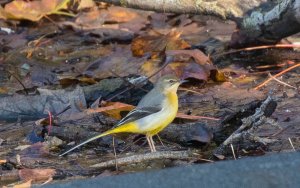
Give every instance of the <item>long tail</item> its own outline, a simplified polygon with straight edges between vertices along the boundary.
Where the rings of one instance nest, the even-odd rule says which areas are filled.
[[[110,130],[109,130],[101,134],[95,136],[77,145],[63,153],[59,155],[60,157],[63,156],[68,153],[76,149],[85,144],[97,139],[101,137],[115,133],[116,133],[116,130],[114,129]]]

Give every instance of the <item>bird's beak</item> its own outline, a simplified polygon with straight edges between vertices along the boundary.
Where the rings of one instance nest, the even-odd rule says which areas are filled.
[[[180,80],[180,84],[182,84],[188,82],[188,80]]]

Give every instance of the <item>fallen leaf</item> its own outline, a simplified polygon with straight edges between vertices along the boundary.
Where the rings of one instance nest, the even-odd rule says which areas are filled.
[[[26,158],[26,160],[31,159],[33,159],[46,156],[47,155],[49,155],[49,151],[48,144],[44,142],[37,142],[24,149],[20,152],[21,157],[21,161],[23,164],[23,158]]]
[[[102,26],[104,23],[104,18],[100,16],[100,12],[98,8],[94,8],[87,12],[85,12],[79,13],[75,21],[74,26],[87,30],[90,29],[95,29],[102,28]]]
[[[195,49],[193,50],[170,50],[166,52],[167,55],[171,55],[176,56],[176,58],[182,59],[190,57],[193,57],[196,62],[203,65],[208,64],[212,67],[214,65],[212,65],[210,60],[208,56],[207,56],[202,52],[199,50]]]
[[[181,79],[186,79],[190,81],[189,85],[195,82],[205,82],[210,78],[216,81],[216,75],[221,80],[223,73],[219,72],[206,55],[199,50],[170,50],[165,53],[174,58],[174,62],[170,63],[161,71],[157,75],[151,79],[152,81],[163,75],[170,74],[174,74]],[[160,61],[155,60],[151,59],[145,62],[142,66],[142,70],[145,75],[149,76],[158,69],[162,66]]]
[[[77,9],[79,10],[89,8],[95,7],[96,5],[94,1],[92,0],[80,0],[79,4]]]
[[[133,9],[124,8],[120,7],[110,7],[107,9],[102,9],[94,8],[87,12],[83,12],[78,15],[76,21],[72,27],[76,29],[80,28],[84,30],[99,29],[111,29],[128,31],[135,32],[139,31],[148,23],[147,16],[149,13],[142,14],[137,11]]]
[[[26,181],[26,182],[14,185],[13,188],[30,188],[31,186],[32,180],[30,180]]]
[[[0,4],[0,19],[6,19],[6,14],[2,6]]]
[[[101,15],[105,17],[106,22],[120,22],[118,23],[125,22],[132,21],[132,20],[137,18],[140,16],[139,14],[135,12],[135,10],[127,8],[119,7],[115,6],[111,6],[113,7],[110,7],[106,10],[101,10]]]
[[[60,14],[71,15],[70,13],[60,12],[61,9],[65,9],[70,0],[50,0],[32,1],[28,1],[16,0],[7,4],[4,8],[4,10],[6,14],[6,18],[9,19],[24,19],[33,21],[37,21],[41,19],[43,16],[51,14]]]
[[[8,92],[7,88],[3,87],[0,87],[0,94],[7,94]]]
[[[0,160],[0,164],[3,164],[7,162],[7,160]]]
[[[177,30],[173,30],[166,35],[165,35],[158,33],[155,34],[157,35],[149,36],[140,36],[134,39],[132,42],[131,48],[133,55],[139,57],[144,55],[149,52],[154,56],[165,50],[177,50],[184,49],[190,47],[190,45],[182,39],[181,40],[180,35],[182,33],[175,31]]]
[[[19,176],[21,180],[26,181],[32,180],[34,182],[39,182],[46,181],[54,176],[56,171],[54,170],[56,169],[45,168],[47,169],[25,169],[27,168],[19,170]]]
[[[169,64],[162,72],[162,74],[174,74],[174,73],[180,78],[186,80],[190,80],[190,82],[195,81],[195,80],[198,82],[207,81],[209,77],[210,72],[207,70],[202,66],[196,63],[192,60],[191,60],[187,62],[174,62]]]
[[[135,107],[131,105],[123,103],[117,102],[107,102],[106,104],[99,108],[95,109],[88,109],[87,111],[88,113],[92,113],[101,112],[107,115],[116,119],[120,120],[122,117],[120,113],[124,111],[130,111],[134,109]]]
[[[109,77],[118,75],[119,77],[123,77],[127,76],[131,74],[138,74],[140,66],[145,60],[141,58],[132,57],[129,47],[125,46],[121,49],[116,49],[115,51],[108,55],[100,58],[91,63],[87,66],[83,72],[83,74],[93,78],[102,79]]]

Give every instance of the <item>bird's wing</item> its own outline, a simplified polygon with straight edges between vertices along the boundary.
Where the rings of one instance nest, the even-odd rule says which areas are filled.
[[[159,112],[162,109],[159,107],[142,107],[140,108],[138,107],[128,113],[123,119],[119,121],[117,125],[113,126],[116,127],[120,126],[129,122],[132,122],[147,116],[152,114],[155,113]]]
[[[162,102],[165,97],[161,92],[154,88],[154,89],[149,92],[148,94],[143,97],[137,106],[137,108],[152,107],[154,107],[161,108]]]

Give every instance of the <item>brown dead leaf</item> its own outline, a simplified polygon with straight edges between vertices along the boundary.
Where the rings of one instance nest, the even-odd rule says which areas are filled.
[[[85,12],[79,13],[75,21],[75,24],[79,26],[84,29],[93,29],[102,28],[102,26],[104,23],[104,17],[103,19],[100,15],[100,10],[99,12],[98,8],[94,8],[87,12]]]
[[[170,50],[165,53],[168,55],[176,56],[176,60],[177,59],[181,61],[185,61],[183,60],[190,58],[188,57],[193,57],[195,61],[199,64],[205,65],[206,64],[210,64],[208,65],[213,66],[210,61],[209,57],[207,56],[202,52],[199,50],[196,49],[192,50]]]
[[[181,33],[174,30],[173,30],[166,35],[165,35],[158,33],[156,35],[150,36],[140,36],[136,38],[132,41],[131,49],[134,56],[142,56],[146,53],[149,52],[154,56],[165,50],[177,50],[184,49],[190,47],[190,45],[182,39],[181,40],[180,35]]]
[[[80,0],[79,4],[77,9],[79,10],[89,8],[95,7],[96,5],[94,1],[92,0]]]
[[[51,14],[63,14],[67,15],[69,13],[64,13],[60,12],[61,9],[65,9],[70,0],[54,0],[28,1],[16,0],[7,4],[4,8],[4,10],[6,14],[6,18],[9,19],[24,19],[33,21],[37,21],[41,19],[43,16]]]
[[[136,11],[132,9],[125,8],[119,7],[110,7],[107,9],[102,9],[94,8],[92,9],[88,12],[83,12],[79,14],[75,22],[76,25],[71,26],[74,28],[79,28],[78,26],[85,30],[98,29],[111,29],[129,31],[136,32],[140,31],[140,29],[144,27],[146,23],[148,23],[147,17],[147,13],[143,14],[141,14]]]
[[[206,55],[199,50],[170,50],[165,53],[174,57],[174,62],[169,64],[161,71],[157,75],[157,77],[167,74],[173,74],[177,75],[180,79],[189,79],[191,84],[192,81],[201,82],[206,81],[210,78],[214,80],[212,76],[216,76],[216,75],[220,77],[219,74],[224,74],[219,72]],[[143,64],[142,71],[149,77],[154,71],[160,69],[161,63],[157,61],[151,59]],[[216,74],[211,74],[213,72]]]
[[[56,169],[45,168],[47,169],[25,169],[27,168],[19,170],[19,176],[21,180],[26,181],[32,180],[34,182],[42,182],[46,181],[54,176],[56,171],[54,170]]]
[[[6,19],[6,14],[2,6],[0,4],[0,19]]]
[[[26,181],[26,182],[14,185],[13,188],[30,188],[32,183],[32,180],[30,180]]]
[[[0,164],[3,164],[7,162],[7,160],[3,159],[5,160],[0,160]]]
[[[3,87],[0,87],[0,94],[4,94],[8,93],[8,92],[7,88]]]
[[[102,10],[101,12],[107,22],[119,22],[119,23],[123,22],[127,22],[132,20],[138,18],[139,14],[138,14],[132,9],[125,8],[121,7],[117,7],[113,6],[114,7],[110,7],[106,10]]]
[[[179,78],[183,79],[187,79],[201,81],[207,81],[209,77],[209,71],[205,69],[206,68],[196,63],[195,63],[192,59],[187,62],[174,62],[168,65],[162,72],[162,74],[173,74],[175,73]]]
[[[117,102],[108,102],[104,104],[103,107],[102,107],[95,109],[88,109],[87,111],[88,113],[92,113],[101,112],[109,116],[119,120],[119,119],[123,118],[122,117],[120,113],[124,111],[130,111],[134,109],[135,107],[131,105],[123,103]]]
[[[60,85],[64,88],[74,85],[81,83],[81,84],[90,85],[95,84],[97,83],[94,78],[85,77],[81,77],[79,78],[63,78],[59,80]]]
[[[25,148],[20,152],[22,163],[24,162],[23,159],[23,158],[27,160],[35,160],[37,158],[44,157],[48,155],[49,155],[49,149],[47,143],[43,142],[38,142],[33,144],[28,147]],[[23,148],[18,148],[21,149]]]
[[[107,78],[107,77],[111,76],[115,76],[117,75],[121,77],[127,76],[131,74],[137,74],[141,65],[142,64],[144,60],[140,58],[133,57],[130,51],[129,46],[123,46],[123,48],[117,48],[115,51],[108,55],[100,58],[91,63],[87,66],[83,72],[84,75],[88,75],[90,77],[101,79]]]

